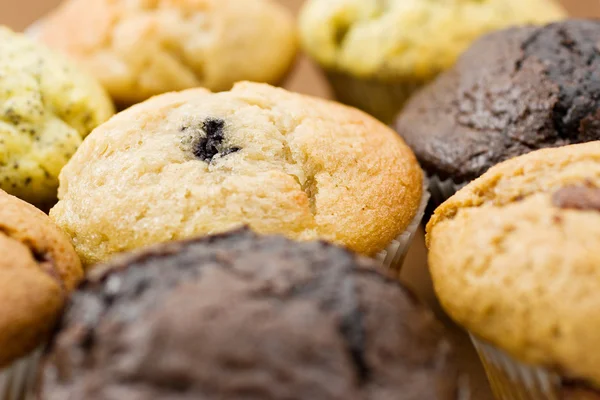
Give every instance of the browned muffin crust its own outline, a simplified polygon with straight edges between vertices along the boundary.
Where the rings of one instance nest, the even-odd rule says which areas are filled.
[[[90,400],[131,398],[158,399],[336,399],[458,399],[457,371],[452,363],[449,346],[432,314],[416,302],[412,295],[397,282],[377,272],[372,261],[323,242],[297,243],[277,236],[263,237],[246,230],[216,236],[161,245],[96,269],[74,297],[51,351],[45,370],[46,383],[44,393],[46,400],[64,399],[67,393],[73,398]]]
[[[67,237],[40,210],[0,190],[0,369],[33,350],[48,337],[58,318],[66,300],[67,292],[74,288],[83,275],[81,264]]]

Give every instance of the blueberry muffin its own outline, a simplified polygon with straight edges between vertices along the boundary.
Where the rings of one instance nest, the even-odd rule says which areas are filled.
[[[109,258],[113,254],[160,242],[225,231],[244,224],[261,233],[279,233],[298,240],[324,238],[370,256],[383,251],[397,252],[407,230],[414,232],[421,216],[424,198],[423,174],[413,154],[393,130],[360,111],[327,101],[297,94],[263,84],[239,83],[229,92],[212,93],[201,88],[156,97],[120,113],[91,134],[62,172],[58,204],[51,210],[51,216],[73,239],[77,251],[87,265]]]
[[[32,382],[39,355],[35,350],[48,339],[67,299],[67,295],[81,279],[83,274],[81,264],[66,235],[42,212],[31,205],[0,190],[0,400],[18,398],[8,396],[10,391],[13,396],[20,395],[27,391]]]
[[[121,258],[94,270],[73,298],[45,364],[43,398],[48,400],[79,399],[93,400],[132,399],[197,399],[384,400],[455,400],[459,398],[459,378],[449,346],[442,329],[431,313],[394,279],[390,279],[376,270],[374,262],[323,242],[298,243],[277,236],[259,236],[246,229],[216,236],[164,244]]]
[[[478,41],[463,55],[457,65],[415,96],[407,105],[396,124],[397,130],[413,149],[434,184],[450,185],[439,197],[438,202],[449,196],[456,188],[477,177],[497,163],[537,149],[577,143],[600,139],[600,52],[597,47],[600,34],[600,21],[588,20],[569,20],[540,27],[529,26],[513,28],[491,34]],[[432,187],[436,198],[439,191]]]
[[[95,80],[55,53],[0,25],[0,188],[47,211],[55,201],[58,183],[58,174],[89,132],[113,114],[113,106],[108,96]]]
[[[600,279],[600,142],[594,142],[536,151],[499,164],[468,185],[439,207],[428,226],[429,261],[435,288],[443,306],[454,320],[471,332],[479,349],[499,399],[568,399],[575,400],[600,399],[600,356],[595,348],[600,339],[599,297]]]
[[[77,60],[99,79],[119,105],[124,106],[139,102],[161,93],[201,86],[216,91],[229,90],[235,82],[243,80],[272,83],[278,83],[290,68],[297,52],[297,42],[293,17],[283,6],[272,0],[67,0],[48,16],[34,26],[33,32],[41,41]]]
[[[414,91],[454,64],[457,58],[475,39],[484,34],[513,25],[527,23],[542,24],[564,18],[565,11],[553,0],[448,0],[442,1],[418,0],[307,0],[300,18],[300,28],[303,47],[326,71],[339,100],[363,109],[389,123],[396,115],[403,104]]]

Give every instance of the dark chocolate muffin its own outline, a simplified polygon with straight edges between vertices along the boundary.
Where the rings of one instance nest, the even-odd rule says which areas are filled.
[[[541,148],[554,147],[600,139],[600,21],[586,20],[567,20],[542,27],[516,27],[490,34],[477,41],[460,59],[454,68],[447,72],[413,98],[399,117],[396,124],[397,130],[414,150],[422,165],[430,175],[453,180],[457,185],[474,179],[499,162]]]
[[[277,399],[330,400],[404,399],[408,400],[457,399],[459,394],[458,376],[451,359],[450,348],[432,314],[416,302],[413,296],[397,282],[377,272],[373,262],[342,249],[322,242],[297,243],[277,236],[258,236],[247,229],[217,236],[165,244],[129,256],[95,270],[75,295],[48,355],[44,372],[43,398],[51,400],[78,399],[94,400],[211,399]]]

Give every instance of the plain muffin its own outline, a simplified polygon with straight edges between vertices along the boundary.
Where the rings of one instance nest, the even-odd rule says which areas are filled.
[[[83,274],[81,264],[66,235],[42,212],[31,205],[0,190],[0,398],[4,398],[9,392],[20,395],[29,389],[25,386],[33,381],[29,379],[35,370],[38,354],[33,351],[43,344],[49,337],[67,300],[68,293],[76,286]]]
[[[51,216],[73,239],[76,249],[86,264],[105,260],[113,254],[160,242],[225,231],[246,224],[261,233],[279,233],[298,240],[327,239],[367,255],[373,255],[385,249],[410,226],[415,230],[423,197],[423,174],[412,152],[393,130],[360,111],[331,102],[288,92],[265,84],[241,83],[228,92],[212,93],[202,88],[159,96],[122,112],[93,132],[61,174],[60,201],[51,211]]]
[[[600,34],[600,21],[586,20],[568,20],[541,27],[528,26],[512,28],[491,34],[477,41],[460,59],[456,66],[419,93],[409,102],[397,121],[396,128],[415,152],[421,164],[430,176],[450,181],[459,186],[479,176],[497,163],[540,148],[554,147],[600,139],[600,53],[598,49],[598,38]]]
[[[455,400],[459,398],[459,377],[442,328],[428,311],[396,280],[379,273],[374,262],[323,242],[298,243],[280,237],[255,235],[249,229],[216,236],[160,245],[119,259],[97,268],[74,296],[52,347],[44,371],[45,381],[43,394],[47,400],[61,399],[197,399],[384,400]]]
[[[229,90],[235,82],[243,80],[272,83],[278,83],[290,68],[297,52],[297,42],[293,17],[283,6],[272,0],[68,0],[34,26],[31,32],[46,44],[71,56],[98,78],[119,105],[124,106],[139,102],[161,93],[195,87],[204,87],[214,91]]]
[[[61,56],[19,34],[0,25],[0,188],[47,211],[56,201],[59,172],[76,150],[86,135],[95,127],[109,118],[114,112],[110,99],[97,81]]]
[[[499,396],[501,392],[512,394],[500,398],[554,398],[593,399],[600,398],[600,357],[594,348],[600,339],[599,297],[600,279],[600,142],[595,142],[537,151],[499,164],[465,187],[438,208],[428,225],[429,262],[436,292],[442,304],[451,317],[474,335],[486,362],[493,382],[510,382],[495,388]],[[514,361],[497,363],[498,350]],[[572,392],[585,393],[588,397],[577,397]],[[517,380],[515,371],[526,371]],[[536,379],[522,378],[528,374]],[[536,394],[523,395],[529,391]]]
[[[391,122],[403,104],[414,91],[454,64],[457,58],[475,39],[484,34],[513,25],[528,23],[542,24],[564,18],[566,12],[553,0],[447,0],[443,1],[417,0],[307,0],[300,16],[300,30],[303,47],[327,72],[339,100],[363,109],[387,122]]]

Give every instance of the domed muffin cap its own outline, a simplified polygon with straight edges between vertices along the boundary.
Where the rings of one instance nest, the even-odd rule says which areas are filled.
[[[488,32],[514,25],[528,23],[541,24],[565,18],[566,12],[553,0],[456,0],[439,2],[424,0],[307,0],[301,12],[300,21],[301,40],[306,51],[324,67],[359,77],[386,79],[392,80],[408,76],[413,77],[417,81],[428,79],[452,66],[458,56],[478,37]]]
[[[158,94],[200,86],[216,91],[229,90],[235,82],[243,80],[277,83],[289,69],[296,55],[297,45],[294,19],[290,12],[273,0],[145,0],[135,1],[93,0],[67,0],[35,26],[34,33],[45,43],[68,54],[90,70],[108,90],[118,104],[127,105],[139,102]]]
[[[460,59],[455,66],[418,94],[409,102],[397,120],[396,128],[415,152],[425,170],[443,179],[451,178],[458,184],[472,180],[497,163],[538,149],[580,143],[600,139],[600,121],[598,93],[600,89],[600,53],[597,48],[600,34],[600,20],[567,20],[542,27],[523,26],[493,33],[477,41]]]
[[[61,55],[8,28],[0,26],[0,127],[0,189],[18,197],[47,211],[56,201],[59,172],[76,150],[85,136],[98,125],[113,115],[114,109],[110,99],[104,90],[96,80]]]
[[[519,360],[549,368],[568,378],[585,381],[600,387],[600,356],[594,349],[600,339],[600,225],[600,141],[552,149],[540,150],[499,164],[468,185],[437,209],[427,228],[430,266],[436,291],[444,307],[455,320],[479,337],[507,351]]]
[[[94,131],[62,172],[58,203],[50,215],[73,239],[77,250],[86,265],[106,259],[113,254],[160,242],[225,231],[246,224],[261,233],[279,233],[298,240],[324,238],[366,255],[375,255],[406,229],[417,213],[422,197],[423,174],[412,152],[393,130],[360,111],[324,100],[292,93],[263,84],[239,83],[232,91],[213,94],[200,89],[162,95],[124,111]]]
[[[79,259],[65,234],[51,222],[40,210],[0,190],[0,369],[33,350],[47,339],[57,320],[66,300],[67,292],[73,289],[82,277],[83,273]]]
[[[279,237],[256,235],[246,229],[214,236],[164,244],[140,251],[96,268],[74,296],[45,367],[44,398],[50,400],[72,397],[89,400],[110,398],[153,399],[229,399],[352,400],[393,398],[401,400],[458,400],[457,372],[441,327],[434,318],[399,282],[376,271],[376,262],[323,242],[295,242]]]

